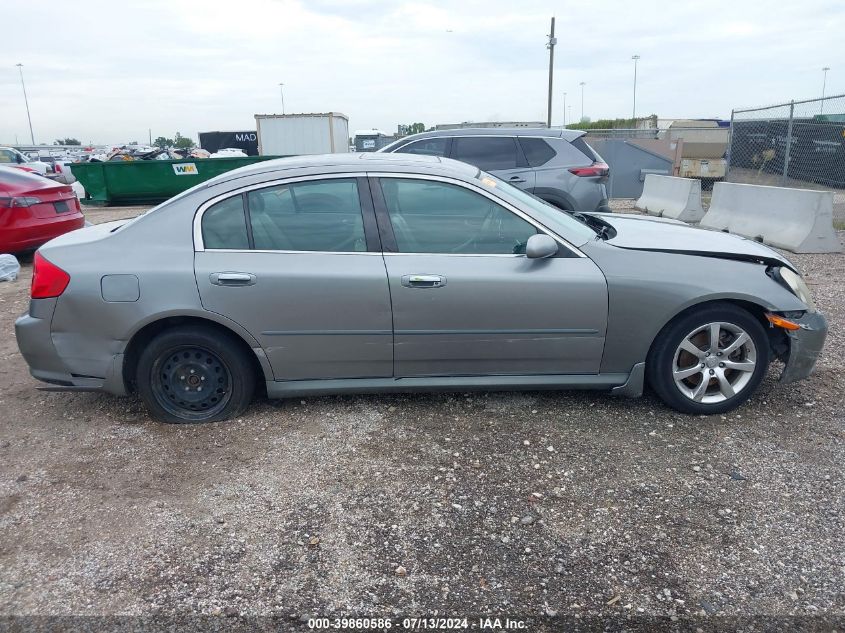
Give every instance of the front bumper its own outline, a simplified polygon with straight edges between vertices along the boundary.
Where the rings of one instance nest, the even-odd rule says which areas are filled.
[[[31,375],[37,379],[50,384],[49,390],[76,391],[99,391],[111,393],[115,395],[126,395],[127,391],[123,378],[123,353],[113,356],[106,377],[80,376],[72,373],[64,363],[53,342],[51,332],[51,322],[57,299],[32,299],[28,313],[18,318],[15,323],[15,333],[19,349],[29,367]]]
[[[801,326],[800,330],[788,331],[784,330],[789,345],[789,349],[780,381],[784,383],[794,382],[808,377],[813,371],[817,360],[823,347],[828,330],[828,325],[824,316],[817,312],[809,312],[799,319],[793,320]]]

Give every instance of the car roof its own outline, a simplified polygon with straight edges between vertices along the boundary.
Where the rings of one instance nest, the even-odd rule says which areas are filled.
[[[466,179],[474,177],[479,173],[478,168],[455,160],[433,156],[406,154],[367,153],[343,153],[297,156],[267,160],[249,165],[227,172],[203,183],[209,186],[256,175],[277,173],[281,176],[316,175],[347,170],[351,172],[370,171],[382,171],[435,174]]]
[[[420,139],[436,137],[477,136],[516,136],[561,138],[567,141],[571,141],[585,134],[584,130],[578,130],[547,128],[509,128],[505,127],[497,128],[473,128],[469,127],[444,130],[435,130],[408,136],[398,139],[393,145]]]

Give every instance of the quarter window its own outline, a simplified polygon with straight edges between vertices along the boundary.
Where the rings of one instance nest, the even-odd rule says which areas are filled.
[[[553,158],[556,154],[554,150],[547,142],[540,138],[524,137],[519,139],[520,144],[522,148],[529,166],[536,167],[543,165]]]
[[[242,196],[239,195],[217,203],[206,210],[202,217],[202,231],[204,247],[210,249],[231,249],[244,250],[249,248],[249,243],[243,206]]]
[[[381,186],[399,252],[451,254],[524,254],[528,238],[538,232],[534,226],[488,198],[464,187],[441,182],[417,179],[382,178]]]
[[[514,137],[502,137],[491,136],[487,137],[458,137],[454,139],[451,157],[474,165],[485,171],[511,169],[516,168],[518,163],[516,143]]]
[[[397,151],[403,153],[437,156],[442,157],[447,155],[449,137],[436,137],[434,138],[424,139],[408,144]]]
[[[279,250],[345,252],[366,252],[366,243],[357,183],[355,179],[330,179],[319,181],[306,181],[251,191],[248,195],[249,212],[255,248],[261,250]]]

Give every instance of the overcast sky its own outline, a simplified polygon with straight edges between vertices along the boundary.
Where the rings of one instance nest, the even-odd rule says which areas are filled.
[[[729,117],[732,108],[820,96],[823,66],[829,66],[827,94],[845,93],[845,3],[840,1],[712,0],[706,3],[637,1],[571,2],[488,0],[481,2],[414,2],[370,0],[168,0],[43,2],[0,0],[4,51],[0,68],[0,144],[30,141],[17,63],[23,63],[36,142],[50,142],[65,135],[96,143],[145,142],[151,127],[153,137],[181,132],[196,139],[197,131],[255,129],[253,114],[282,112],[278,82],[284,82],[286,112],[342,112],[350,118],[350,130],[377,127],[393,133],[398,123],[440,123],[493,120],[545,120],[548,54],[545,45],[551,15],[557,18],[553,124],[563,123],[563,92],[574,119],[581,117],[581,81],[585,81],[584,114],[592,119],[631,116],[634,54],[640,54],[636,113],[657,114],[662,118]]]

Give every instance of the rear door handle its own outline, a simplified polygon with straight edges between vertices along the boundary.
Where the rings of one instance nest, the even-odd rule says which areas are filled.
[[[247,286],[254,285],[257,280],[256,275],[250,273],[240,272],[216,272],[209,275],[210,282],[215,285],[224,286]]]
[[[446,278],[440,275],[426,274],[410,274],[402,276],[401,281],[403,286],[411,288],[439,288],[446,285]]]

